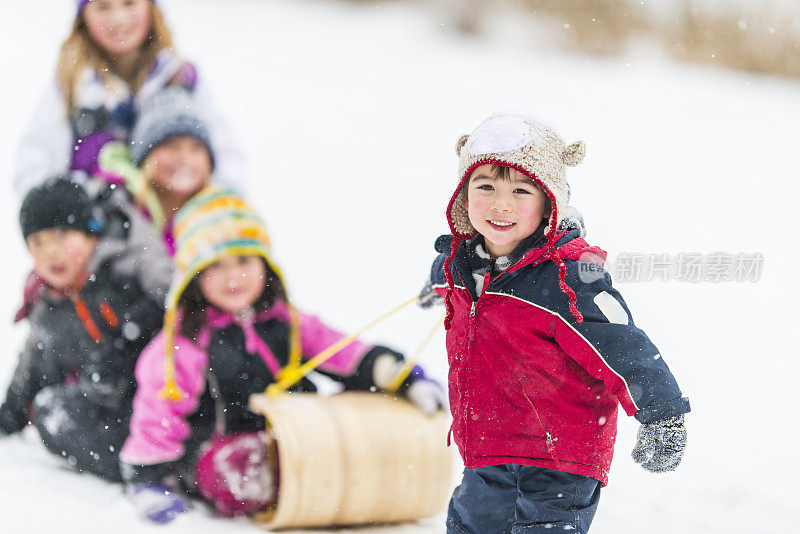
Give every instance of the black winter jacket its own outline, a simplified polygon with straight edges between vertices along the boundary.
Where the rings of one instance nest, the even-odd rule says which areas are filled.
[[[45,288],[41,299],[32,310],[30,317],[30,333],[0,409],[0,432],[11,433],[20,431],[28,423],[28,409],[37,393],[47,386],[68,383],[80,388],[88,399],[107,409],[129,413],[135,387],[134,366],[140,352],[158,331],[162,324],[163,312],[159,303],[141,288],[134,276],[118,272],[112,260],[102,262],[77,293],[71,296],[58,295],[52,290]]]

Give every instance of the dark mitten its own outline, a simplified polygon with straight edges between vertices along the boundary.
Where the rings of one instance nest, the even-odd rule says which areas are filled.
[[[125,212],[123,206],[132,201],[130,195],[124,187],[108,185],[115,180],[119,180],[120,184],[124,183],[123,178],[116,178],[112,173],[106,173],[100,178],[106,182],[97,191],[94,202],[98,206],[97,215],[102,223],[104,236],[110,239],[125,241],[129,239],[131,228],[130,218]],[[100,180],[92,180],[96,182]]]
[[[417,304],[422,308],[427,309],[439,304],[443,304],[444,300],[434,289],[431,281],[429,278],[425,284],[418,297]]]
[[[8,397],[4,403],[0,407],[0,436],[10,435],[21,431],[28,423],[28,415],[25,407],[21,405],[16,398]]]
[[[562,218],[558,228],[559,231],[564,230],[578,230],[580,233],[580,237],[586,237],[586,225],[582,214],[575,208],[571,206],[566,206],[564,209],[564,213],[561,214]]]
[[[654,473],[672,471],[680,464],[686,444],[687,435],[684,423],[684,414],[648,423],[642,424],[638,433],[638,441],[632,452],[633,459],[647,470]]]

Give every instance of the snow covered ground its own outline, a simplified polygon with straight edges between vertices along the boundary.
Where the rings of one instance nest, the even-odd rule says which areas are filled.
[[[680,65],[635,52],[623,60],[602,60],[540,52],[522,46],[518,35],[484,41],[460,39],[428,15],[396,2],[379,6],[303,0],[161,0],[181,51],[197,61],[252,159],[250,197],[270,223],[275,251],[297,303],[349,331],[415,294],[427,274],[434,238],[446,229],[442,211],[455,183],[455,139],[493,111],[521,108],[551,118],[568,140],[585,139],[588,149],[585,163],[570,171],[574,203],[587,217],[590,241],[609,250],[611,260],[624,253],[664,254],[761,253],[765,261],[758,283],[619,282],[636,319],[659,347],[692,403],[687,454],[678,472],[657,476],[645,472],[629,458],[638,425],[630,418],[621,419],[616,459],[592,530],[593,534],[790,532],[800,519],[793,483],[800,474],[797,464],[798,321],[792,307],[800,263],[793,213],[799,192],[797,146],[800,135],[800,83]],[[257,532],[247,520],[219,520],[201,506],[165,529],[141,524],[117,487],[73,472],[45,452],[31,432],[0,442],[0,532]],[[47,1],[4,4],[0,51],[3,122],[0,131],[0,175],[10,177],[17,140],[53,70],[58,47],[68,28],[74,1]],[[0,357],[0,387],[9,380],[26,328],[9,326],[29,263],[17,228],[17,203],[9,182],[0,200],[3,295],[0,310],[4,355]],[[437,315],[410,309],[367,336],[412,352]],[[355,529],[351,532],[443,533],[444,513],[416,524]],[[427,349],[423,363],[444,380],[443,334]]]

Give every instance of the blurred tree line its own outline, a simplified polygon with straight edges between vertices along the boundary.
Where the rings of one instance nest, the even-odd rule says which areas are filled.
[[[478,35],[491,33],[500,17],[513,18],[517,28],[524,27],[533,32],[545,32],[549,42],[560,48],[596,55],[611,55],[621,53],[638,42],[647,41],[656,44],[671,55],[684,60],[716,64],[732,68],[784,76],[800,77],[800,0],[382,0],[348,0],[381,4],[401,2],[437,10],[437,15],[461,32]]]

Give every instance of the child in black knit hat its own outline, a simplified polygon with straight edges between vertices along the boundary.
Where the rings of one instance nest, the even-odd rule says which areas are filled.
[[[64,458],[73,466],[111,480],[120,480],[118,453],[127,434],[135,383],[133,371],[137,356],[161,326],[161,303],[142,288],[121,248],[102,233],[101,223],[93,212],[93,205],[80,185],[58,176],[31,190],[24,200],[20,213],[20,224],[27,247],[34,261],[34,270],[46,283],[29,316],[31,323],[30,333],[0,409],[0,435],[14,434],[24,429],[29,422],[36,426],[45,445],[53,453]]]

